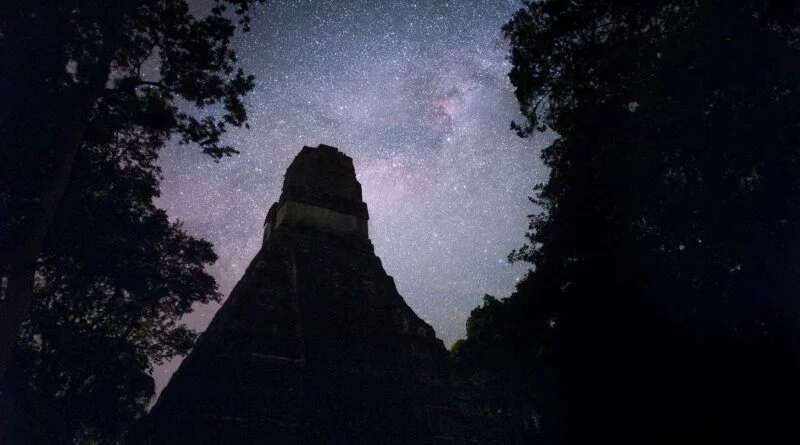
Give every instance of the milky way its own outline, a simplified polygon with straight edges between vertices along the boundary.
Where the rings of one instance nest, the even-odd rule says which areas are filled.
[[[506,297],[528,267],[506,262],[507,253],[523,244],[528,214],[535,210],[527,197],[546,174],[537,156],[545,139],[520,139],[508,128],[511,120],[520,118],[508,78],[507,46],[500,29],[520,5],[515,1],[406,1],[368,0],[284,1],[259,4],[253,12],[252,32],[237,37],[236,46],[242,67],[256,75],[256,89],[247,98],[251,129],[230,131],[229,142],[242,153],[215,164],[193,147],[169,147],[162,156],[164,179],[159,205],[167,209],[171,217],[184,221],[188,232],[212,241],[221,259],[210,269],[226,297],[260,247],[263,221],[269,205],[278,199],[285,170],[303,145],[332,144],[352,157],[370,214],[369,229],[376,252],[412,310],[432,325],[447,346],[465,334],[464,322],[485,293]],[[186,319],[189,325],[203,331],[219,305],[200,307]],[[156,381],[161,388],[178,361],[156,369]]]

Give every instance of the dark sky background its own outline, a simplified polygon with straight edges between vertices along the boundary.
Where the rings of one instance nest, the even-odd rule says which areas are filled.
[[[464,322],[485,293],[507,297],[528,266],[506,262],[507,253],[523,244],[527,217],[535,209],[527,199],[534,185],[546,176],[538,156],[545,138],[520,140],[509,128],[510,121],[519,117],[513,91],[508,79],[507,45],[500,30],[520,4],[510,0],[417,1],[391,0],[286,0],[266,2],[253,10],[252,32],[238,37],[236,46],[243,68],[256,75],[256,90],[248,96],[251,130],[232,130],[227,137],[241,154],[215,164],[193,147],[171,147],[162,154],[164,177],[159,205],[184,223],[189,233],[212,241],[221,259],[211,270],[226,297],[260,247],[266,210],[279,197],[284,171],[303,145],[331,144],[352,157],[370,214],[369,228],[372,242],[388,274],[394,277],[401,295],[418,315],[432,325],[447,346],[465,335]],[[190,326],[203,331],[220,305],[200,306],[186,319]],[[155,369],[157,385],[161,389],[177,366],[178,360]],[[203,1],[196,1],[193,12],[202,13]]]

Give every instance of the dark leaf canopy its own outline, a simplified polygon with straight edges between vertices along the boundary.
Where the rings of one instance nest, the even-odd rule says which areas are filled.
[[[133,421],[143,413],[153,393],[152,366],[180,354],[187,354],[197,335],[181,323],[181,318],[191,311],[193,304],[220,301],[214,279],[203,269],[217,259],[209,242],[188,236],[179,223],[169,221],[164,211],[156,208],[152,202],[158,191],[159,172],[152,157],[142,156],[144,150],[130,151],[123,146],[83,150],[76,165],[70,185],[46,243],[36,280],[36,300],[28,320],[23,326],[14,374],[10,379],[24,389],[19,398],[27,409],[38,413],[45,425],[18,425],[20,436],[39,443],[70,442],[76,437],[91,443],[91,439],[109,443],[121,439]]]
[[[531,216],[527,245],[510,256],[531,263],[533,270],[509,299],[488,301],[470,316],[468,337],[458,350],[477,369],[514,369],[524,376],[541,415],[542,442],[583,443],[607,439],[625,443],[671,443],[689,440],[719,443],[784,442],[790,431],[790,400],[799,396],[792,375],[797,372],[800,319],[799,255],[800,249],[800,70],[800,8],[793,2],[754,0],[697,2],[692,0],[610,1],[530,0],[503,28],[510,45],[511,79],[524,119],[512,125],[522,136],[551,129],[559,136],[541,155],[551,172],[532,199],[541,211]]]
[[[27,256],[37,259],[33,299],[7,382],[14,382],[22,413],[20,429],[32,442],[65,443],[77,440],[92,444],[118,441],[152,396],[151,366],[188,351],[197,336],[179,321],[196,304],[220,299],[214,280],[204,269],[217,259],[209,242],[191,237],[152,203],[159,191],[158,153],[169,139],[198,146],[215,160],[237,152],[221,139],[228,127],[245,125],[247,117],[242,97],[253,88],[253,77],[240,70],[231,46],[236,30],[247,30],[250,0],[215,0],[206,3],[207,11],[191,9],[185,0],[117,0],[108,2],[38,0],[13,3],[0,9],[0,133],[0,214],[0,271],[5,276],[13,262]],[[24,419],[42,419],[26,426]],[[31,244],[26,239],[44,239]]]

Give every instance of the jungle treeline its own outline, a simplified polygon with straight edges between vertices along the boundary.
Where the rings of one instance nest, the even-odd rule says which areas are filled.
[[[466,376],[510,379],[525,388],[541,444],[627,443],[798,443],[800,243],[800,7],[789,1],[600,0],[584,1],[529,1],[502,29],[510,44],[511,78],[524,120],[511,125],[523,137],[547,130],[558,136],[541,154],[550,176],[534,192],[527,243],[509,256],[511,260],[529,262],[532,269],[508,298],[486,297],[467,322],[467,338],[455,344],[454,354]]]

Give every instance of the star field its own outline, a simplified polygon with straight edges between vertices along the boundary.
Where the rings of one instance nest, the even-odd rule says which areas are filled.
[[[184,223],[188,232],[212,241],[221,259],[210,269],[226,297],[261,246],[263,221],[270,204],[278,199],[285,170],[303,145],[331,144],[352,157],[370,214],[369,230],[376,252],[410,307],[433,327],[447,346],[465,335],[464,323],[485,293],[507,297],[528,266],[506,262],[507,253],[523,244],[528,214],[535,210],[527,198],[535,184],[546,177],[538,156],[545,139],[519,139],[509,128],[509,121],[520,118],[508,78],[507,46],[499,29],[519,6],[517,1],[481,0],[462,1],[308,0],[281,0],[256,6],[252,15],[252,31],[237,38],[236,46],[243,69],[256,75],[256,88],[247,98],[251,129],[233,129],[226,137],[242,153],[215,164],[193,147],[171,146],[161,155],[164,178],[159,205]],[[186,323],[203,331],[219,305],[197,307]],[[157,386],[162,387],[176,366],[177,361],[156,369]]]

